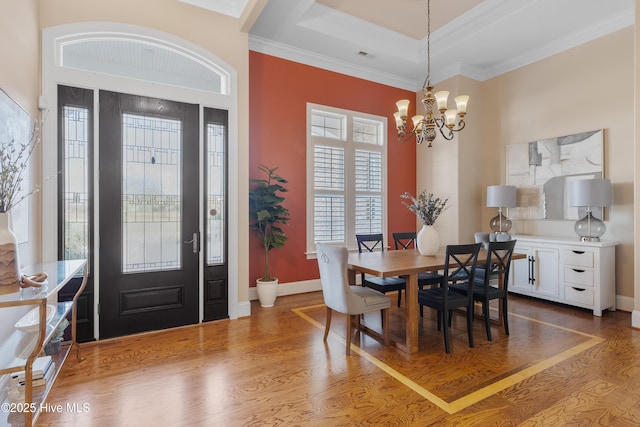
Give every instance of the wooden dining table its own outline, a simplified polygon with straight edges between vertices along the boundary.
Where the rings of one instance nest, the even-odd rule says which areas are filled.
[[[406,332],[404,340],[398,339],[393,340],[396,347],[407,353],[416,353],[419,349],[418,327],[419,319],[418,288],[418,274],[423,272],[443,270],[446,262],[446,248],[442,247],[438,254],[431,256],[422,255],[415,249],[370,252],[364,253],[350,253],[348,260],[348,276],[350,284],[356,284],[356,272],[369,274],[381,277],[389,277],[400,276],[406,280],[405,302],[406,316],[405,328]],[[478,257],[478,262],[485,262],[487,255],[486,250],[482,249]],[[525,258],[524,254],[513,253],[512,259]]]

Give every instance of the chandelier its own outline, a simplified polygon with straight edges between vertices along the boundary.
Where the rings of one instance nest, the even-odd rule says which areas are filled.
[[[407,131],[408,108],[410,101],[406,99],[397,101],[396,103],[398,110],[394,115],[398,134],[398,140],[407,141],[415,134],[417,144],[427,141],[430,148],[437,134],[436,128],[446,140],[451,140],[456,132],[461,131],[465,126],[464,120],[469,96],[465,95],[456,96],[455,100],[457,109],[447,109],[449,91],[441,91],[433,93],[434,88],[430,81],[430,36],[431,32],[430,25],[430,0],[427,1],[427,75],[423,84],[423,92],[424,96],[422,100],[425,110],[425,115],[416,115],[412,117],[413,130]]]

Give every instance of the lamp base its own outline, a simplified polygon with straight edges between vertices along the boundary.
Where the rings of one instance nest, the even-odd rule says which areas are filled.
[[[500,212],[496,216],[491,219],[490,223],[490,227],[493,232],[498,233],[508,233],[512,226],[512,221],[507,218]]]
[[[604,222],[593,215],[591,210],[588,210],[584,217],[576,222],[574,226],[575,233],[580,237],[580,240],[585,242],[600,241],[600,237],[605,233],[606,229]]]

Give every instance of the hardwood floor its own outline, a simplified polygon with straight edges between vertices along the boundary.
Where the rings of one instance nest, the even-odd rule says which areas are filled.
[[[327,344],[322,341],[325,312],[320,292],[278,298],[275,308],[261,309],[254,301],[251,318],[209,323],[81,345],[84,362],[69,357],[47,401],[53,405],[86,404],[87,412],[42,413],[36,425],[129,426],[342,426],[363,425],[468,426],[638,426],[640,422],[640,332],[631,328],[630,312],[605,312],[602,318],[594,317],[591,312],[510,295],[510,336],[506,336],[502,327],[493,326],[493,342],[487,342],[481,320],[474,322],[475,349],[468,348],[464,315],[453,315],[451,355],[445,355],[442,334],[435,329],[435,314],[427,308],[420,327],[420,353],[407,355],[366,336],[354,339],[351,358],[344,355],[345,317],[335,314]],[[403,310],[392,306],[392,333],[403,334]],[[375,329],[380,327],[379,313],[373,313],[364,320]]]

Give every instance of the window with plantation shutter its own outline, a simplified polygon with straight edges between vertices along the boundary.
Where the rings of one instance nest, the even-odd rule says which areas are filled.
[[[312,104],[307,104],[308,128],[307,145],[307,254],[311,257],[315,256],[315,244],[319,242],[345,245],[351,249],[356,249],[355,234],[366,233],[384,233],[386,226],[386,118],[357,112]]]

